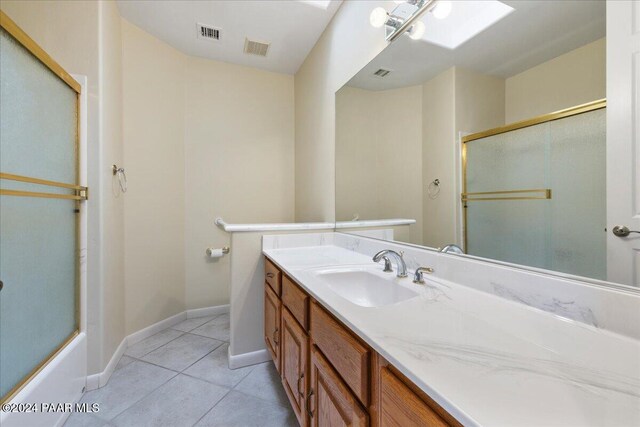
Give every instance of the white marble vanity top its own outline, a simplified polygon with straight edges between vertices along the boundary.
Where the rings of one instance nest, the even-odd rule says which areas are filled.
[[[217,225],[227,232],[249,232],[272,231],[295,231],[318,230],[362,228],[377,227],[383,227],[407,225],[411,225],[416,223],[415,219],[398,218],[394,219],[366,220],[329,222],[287,223],[250,223],[232,224],[228,223],[221,218],[216,218],[215,223]]]
[[[435,274],[427,277],[427,285],[413,285],[411,278],[395,279],[417,290],[419,297],[382,307],[363,307],[354,304],[334,292],[314,273],[321,269],[350,265],[381,270],[382,266],[373,263],[370,256],[330,244],[315,246],[262,250],[267,256],[319,302],[461,422],[465,425],[500,426],[640,426],[640,342],[628,337],[565,318],[465,286],[447,281]]]

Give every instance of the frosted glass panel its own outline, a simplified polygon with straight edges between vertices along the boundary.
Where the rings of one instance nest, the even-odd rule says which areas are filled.
[[[0,40],[0,73],[1,83],[0,134],[3,142],[0,148],[0,172],[36,177],[59,182],[76,183],[76,148],[77,118],[76,93],[2,29]]]
[[[0,195],[0,279],[4,283],[0,294],[0,396],[5,396],[48,358],[76,329],[77,296],[76,292],[78,255],[76,229],[76,202],[72,200]],[[76,185],[77,163],[76,143],[77,121],[77,94],[2,29],[0,42],[0,172],[67,183]],[[71,190],[1,179],[0,188],[7,189],[60,194],[72,194]]]
[[[76,250],[74,202],[69,200],[22,197],[0,196],[0,276],[4,285],[0,295],[0,393],[4,395],[61,344],[75,329]]]
[[[606,109],[600,109],[595,111],[570,117],[550,123],[550,132],[553,138],[550,147],[550,186],[553,190],[553,198],[550,204],[551,212],[551,220],[550,247],[552,251],[551,269],[593,278],[606,279]]]
[[[549,123],[537,125],[469,142],[466,144],[467,154],[467,192],[505,191],[509,190],[538,189],[544,188],[547,184],[546,179],[549,133]]]
[[[467,157],[467,193],[517,190],[552,189],[551,200],[519,200],[467,201],[467,253],[483,257],[589,277],[604,279],[606,275],[606,244],[605,149],[606,145],[605,108],[473,141],[466,143]],[[541,193],[517,194],[540,197]]]

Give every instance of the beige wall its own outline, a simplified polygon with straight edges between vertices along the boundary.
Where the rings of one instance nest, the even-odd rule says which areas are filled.
[[[409,241],[418,244],[422,242],[422,95],[421,85],[383,91],[371,91],[344,86],[336,94],[336,219],[340,221],[350,221],[356,213],[360,219],[407,218],[416,219],[417,223],[410,227]]]
[[[190,309],[229,303],[229,289],[230,279],[229,256],[214,260],[204,257],[207,246],[220,247],[230,245],[230,235],[214,225],[213,220],[219,216],[230,222],[292,222],[294,218],[294,113],[293,76],[268,72],[252,68],[195,58],[188,58],[186,72],[185,134],[186,194],[185,229],[186,307]]]
[[[268,72],[247,67],[186,56],[123,19],[124,69],[125,158],[130,190],[126,195],[126,279],[127,333],[133,332],[185,310],[229,303],[230,257],[211,260],[205,256],[206,247],[229,246],[231,237],[213,224],[218,215],[230,222],[291,222],[294,218],[294,115],[293,76]]]
[[[114,2],[76,1],[19,1],[3,0],[0,7],[12,19],[46,51],[70,73],[87,76],[88,82],[88,183],[91,195],[87,202],[88,210],[87,308],[88,372],[92,374],[103,370],[116,348],[124,337],[123,316],[124,290],[122,256],[123,252],[122,233],[123,228],[122,199],[116,199],[111,192],[110,167],[112,163],[122,163],[121,86],[119,22],[117,8]]]
[[[423,231],[424,246],[441,247],[452,242],[462,246],[462,219],[459,198],[462,186],[461,175],[461,147],[458,136],[502,125],[504,121],[504,105],[505,87],[503,79],[481,74],[459,67],[453,67],[423,84],[423,175],[424,224]],[[428,186],[435,179],[440,179],[440,191],[437,197],[431,198],[428,193]]]
[[[343,3],[295,76],[295,203],[296,221],[333,221],[335,213],[335,93],[354,75],[387,45],[384,39],[384,28],[374,28],[369,24],[370,11],[384,2],[366,1],[348,1]]]
[[[506,124],[530,118],[606,97],[606,70],[605,39],[602,38],[516,75],[506,79]]]
[[[123,107],[125,150],[125,167],[128,179],[128,191],[125,195],[125,236],[126,332],[129,334],[185,310],[184,220],[185,215],[184,97],[186,56],[171,47],[123,20]]]
[[[459,196],[461,180],[459,133],[470,133],[504,124],[505,87],[503,79],[485,75],[457,67],[453,67],[422,85],[384,91],[371,91],[348,87],[341,88],[336,95],[336,215],[338,220],[349,220],[357,213],[361,219],[396,218],[403,217],[414,218],[419,222],[410,227],[404,241],[438,247],[450,243],[462,244]],[[440,192],[436,198],[429,197],[428,186],[435,179],[440,179]]]
[[[111,168],[112,164],[122,165],[124,160],[122,102],[122,53],[121,22],[116,3],[112,1],[100,2],[99,16],[100,48],[100,129],[102,153],[99,170],[101,186],[103,219],[102,232],[103,311],[104,315],[103,328],[103,344],[101,353],[101,362],[95,370],[102,370],[110,360],[125,335],[124,229],[124,197],[118,195],[118,184],[114,179]]]
[[[456,188],[454,168],[455,160],[455,69],[451,68],[422,85],[422,115],[422,122],[423,148],[422,152],[423,176],[423,244],[432,247],[442,246],[442,242],[452,242],[455,237],[455,196]],[[430,199],[426,191],[428,186],[434,179],[440,179],[440,192],[437,198]]]

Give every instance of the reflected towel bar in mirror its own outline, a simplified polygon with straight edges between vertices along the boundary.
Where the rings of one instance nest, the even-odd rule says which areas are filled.
[[[472,201],[485,201],[508,200],[544,200],[553,198],[551,189],[532,189],[530,190],[513,190],[489,192],[477,192],[461,193],[461,199],[463,202]],[[486,196],[498,196],[496,197],[484,197]],[[524,195],[526,194],[534,194],[532,195]]]

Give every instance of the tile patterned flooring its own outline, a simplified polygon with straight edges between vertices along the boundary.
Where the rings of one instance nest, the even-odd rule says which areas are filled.
[[[190,319],[162,331],[128,348],[105,387],[85,393],[80,402],[100,403],[100,411],[96,413],[73,413],[67,421],[65,427],[131,427],[252,426],[298,426],[287,399],[278,374],[271,362],[233,370],[228,369],[227,354],[229,335],[229,314]]]

